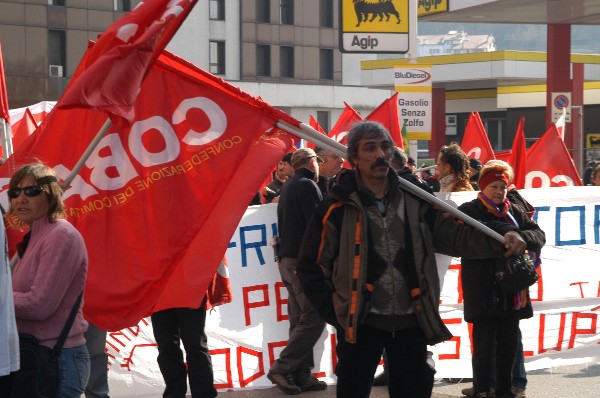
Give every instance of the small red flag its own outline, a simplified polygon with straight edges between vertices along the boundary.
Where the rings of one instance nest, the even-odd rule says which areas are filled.
[[[395,93],[393,96],[385,100],[374,110],[366,117],[366,120],[377,121],[387,128],[396,146],[404,149],[404,143],[402,137],[402,129],[399,122],[398,105],[398,93]]]
[[[512,166],[514,173],[514,178],[513,183],[517,189],[523,189],[525,185],[525,180],[527,169],[527,163],[526,161],[527,157],[524,127],[525,118],[521,117],[513,143],[511,154],[507,162]]]
[[[311,127],[320,133],[325,135],[326,136],[328,135],[327,134],[315,118],[311,115],[309,117],[309,123],[310,127]],[[306,147],[308,148],[315,149],[315,144],[309,141],[306,141]]]
[[[0,118],[2,118],[8,123],[10,123],[9,107],[8,102],[8,98],[6,86],[4,67],[3,62],[1,42],[0,45]]]
[[[478,112],[471,112],[465,131],[461,145],[461,149],[466,153],[468,158],[478,158],[484,165],[488,160],[495,159],[495,155]]]
[[[344,102],[346,108],[342,112],[336,123],[331,130],[328,136],[341,144],[346,145],[346,138],[348,131],[353,124],[363,120],[359,113],[351,107],[348,103]]]
[[[525,179],[524,188],[568,186],[582,186],[582,183],[573,161],[554,123],[537,142],[528,149],[527,154],[527,174]]]

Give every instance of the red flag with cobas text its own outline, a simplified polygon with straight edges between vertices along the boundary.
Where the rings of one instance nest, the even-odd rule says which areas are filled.
[[[162,309],[178,307],[197,308],[223,259],[227,246],[248,204],[272,169],[293,144],[296,138],[274,127],[279,119],[297,127],[300,122],[262,101],[170,54],[164,54],[159,58],[142,85],[135,107],[136,120],[128,127],[111,126],[64,194],[68,218],[84,236],[89,256],[89,270],[85,293],[85,315],[93,323],[104,330],[118,330],[134,325],[142,318]],[[61,178],[65,178],[89,144],[91,134],[97,132],[107,117],[101,112],[88,109],[59,109],[58,104],[39,128],[0,169],[4,184],[18,166],[39,158],[55,169]],[[6,206],[6,193],[0,191],[0,198]]]

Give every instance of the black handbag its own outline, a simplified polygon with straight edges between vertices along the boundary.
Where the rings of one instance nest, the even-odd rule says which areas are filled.
[[[527,253],[516,256],[512,256],[507,259],[500,259],[495,272],[496,281],[500,288],[505,294],[510,296],[528,288],[538,281],[539,276],[537,273],[533,262]]]
[[[59,357],[80,305],[83,292],[78,297],[63,328],[55,346],[51,348],[40,345],[36,337],[26,333],[19,333],[20,363],[20,369],[15,373],[12,390],[12,397],[17,398],[52,398],[57,395],[59,384]]]

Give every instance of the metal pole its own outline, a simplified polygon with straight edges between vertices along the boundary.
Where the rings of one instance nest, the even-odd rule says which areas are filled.
[[[478,221],[463,213],[449,204],[442,200],[407,181],[402,178],[399,178],[400,185],[406,190],[435,206],[439,207],[471,226],[475,228],[501,243],[504,243],[504,237]],[[340,157],[347,158],[347,148],[343,145],[306,125],[302,123],[301,129],[279,120],[276,125],[283,130],[313,143],[316,145],[321,146],[335,153]]]
[[[576,109],[578,112],[578,117],[579,151],[579,165],[580,175],[583,175],[584,169],[585,169],[584,164],[584,150],[583,127],[583,117],[584,115],[583,110],[583,106],[572,106],[572,109]]]
[[[12,147],[11,133],[10,124],[8,124],[4,118],[0,118],[1,130],[1,144],[3,149],[3,153],[4,159],[6,159],[11,156],[13,152]]]
[[[95,148],[106,132],[112,124],[110,118],[107,118],[103,125],[98,132],[94,138],[90,143],[88,147],[74,167],[67,178],[63,181],[63,190],[66,190],[70,184],[79,172]]]

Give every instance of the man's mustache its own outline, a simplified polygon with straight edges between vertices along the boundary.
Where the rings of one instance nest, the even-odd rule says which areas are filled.
[[[371,165],[371,169],[374,169],[378,167],[389,167],[389,161],[388,161],[384,159],[378,159],[376,162]]]

